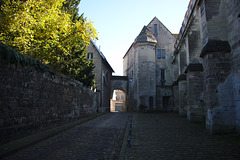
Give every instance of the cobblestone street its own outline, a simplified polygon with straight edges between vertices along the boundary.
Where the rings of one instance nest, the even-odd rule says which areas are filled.
[[[108,113],[84,123],[83,123],[43,141],[19,151],[9,156],[4,158],[4,160],[53,160],[57,159],[72,160],[76,159],[83,160],[122,159],[120,160],[193,160],[197,159],[201,160],[205,159],[214,160],[224,159],[225,160],[240,160],[240,142],[239,135],[233,134],[218,135],[212,136],[205,129],[203,124],[190,123],[186,118],[181,117],[176,113]]]
[[[203,124],[190,123],[185,117],[181,117],[176,113],[157,113],[153,114],[149,113],[134,113],[130,119],[128,123],[129,123],[123,146],[121,157],[120,159],[129,160],[193,160],[197,159],[202,160],[217,160],[221,159],[228,160],[240,160],[240,137],[236,135],[223,135],[211,136],[208,131],[206,131]],[[130,139],[130,147],[128,147],[127,139]],[[132,130],[130,125],[132,120]],[[131,128],[131,134],[129,134],[130,130]]]
[[[125,130],[127,119],[127,113],[108,113],[89,121],[75,127],[66,131],[60,133],[55,136],[29,147],[28,147],[5,158],[5,160],[53,160],[60,159],[71,160],[75,159],[86,160],[111,159],[118,159],[119,154],[121,147]]]

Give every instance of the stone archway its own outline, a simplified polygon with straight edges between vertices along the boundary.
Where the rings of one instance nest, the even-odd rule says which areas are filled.
[[[111,83],[112,84],[111,87],[111,92],[113,92],[115,90],[121,90],[125,92],[126,93],[127,93],[128,81],[128,80],[127,76],[112,76]]]
[[[119,112],[117,111],[123,112],[127,111],[127,96],[128,78],[125,76],[112,76],[111,84],[111,106],[110,108],[111,112]],[[123,96],[125,98],[120,98]]]

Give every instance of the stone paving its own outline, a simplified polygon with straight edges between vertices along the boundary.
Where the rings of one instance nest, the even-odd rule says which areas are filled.
[[[132,118],[130,118],[128,124],[120,159],[129,160],[196,160],[194,159],[205,160],[207,159],[212,160],[218,160],[222,159],[227,160],[240,160],[240,136],[235,134],[227,135],[216,135],[214,136],[210,135],[208,131],[206,131],[203,124],[190,123],[184,116],[184,118],[175,113],[133,113]],[[129,146],[128,139],[130,139],[130,148]],[[131,127],[131,120],[132,122],[132,130]]]
[[[207,159],[212,160],[240,160],[240,139],[239,135],[233,134],[212,136],[205,129],[203,124],[190,123],[186,118],[181,117],[176,113],[108,113],[60,133],[52,137],[17,152],[4,158],[4,160],[68,160],[102,160],[106,159],[135,160],[194,160],[196,159],[203,160]],[[128,143],[128,139],[130,139],[130,143]],[[129,132],[131,128],[131,135]]]
[[[118,159],[124,136],[126,128],[126,123],[128,118],[127,113],[108,113],[89,121],[82,124],[78,125],[73,128],[60,133],[48,139],[26,148],[13,154],[3,159],[7,160],[61,160],[72,160],[76,159],[83,160],[113,159]]]

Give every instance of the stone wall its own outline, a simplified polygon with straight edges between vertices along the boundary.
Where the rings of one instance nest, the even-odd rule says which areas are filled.
[[[240,4],[238,0],[213,0],[209,1],[205,0],[191,0],[180,30],[177,40],[175,44],[174,65],[179,64],[179,78],[184,71],[187,77],[187,96],[185,97],[184,88],[181,81],[178,81],[179,90],[179,112],[185,109],[183,104],[180,100],[187,99],[187,116],[189,120],[197,122],[205,121],[206,127],[211,133],[239,131],[240,121],[240,106],[240,56]]]
[[[98,109],[99,113],[100,112],[110,111],[110,106],[111,88],[111,80],[112,72],[114,72],[107,60],[106,58],[100,50],[92,40],[91,39],[90,44],[87,49],[89,53],[92,53],[93,55],[92,59],[94,63],[94,67],[93,72],[95,75],[95,85],[97,92],[101,93],[100,94],[100,106]]]
[[[228,41],[232,49],[231,58],[232,62],[232,72],[230,76],[228,77],[231,78],[232,76],[232,83],[234,102],[234,106],[236,106],[235,110],[236,116],[236,126],[239,133],[240,131],[240,44],[240,4],[238,0],[226,0],[227,3],[226,8],[227,23]]]
[[[34,65],[24,64],[13,64],[14,60],[14,54],[19,54],[17,53],[6,49],[6,47],[1,45],[0,48],[0,140],[1,138],[0,144],[34,133],[34,132],[58,125],[62,123],[96,113],[97,108],[99,104],[98,99],[98,94],[87,88],[83,87],[82,83],[69,78],[53,71],[47,67],[39,63]],[[10,63],[4,58],[4,52],[11,52]]]
[[[127,52],[123,58],[123,75],[127,77],[128,81],[127,84],[127,105],[128,111],[137,111],[137,92],[136,94],[137,88],[137,80],[136,67],[134,66],[134,62],[138,60],[138,58],[136,55],[137,51],[134,46],[134,44],[132,44]]]
[[[106,65],[106,61],[104,59],[103,62],[104,60],[102,67],[102,81],[101,98],[101,102],[102,110],[100,111],[105,112],[109,112],[110,110],[110,98],[112,93],[111,92],[111,84],[112,70],[110,69],[108,65]]]
[[[175,84],[178,82],[175,82],[172,87],[173,93],[173,111],[175,112],[179,112],[179,89],[178,84]]]
[[[179,115],[182,116],[186,116],[187,114],[187,98],[186,100],[187,92],[187,86],[186,75],[180,75],[182,76],[178,76],[180,77],[178,83],[179,89],[178,87],[179,95],[178,94],[179,101]]]
[[[93,55],[92,59],[93,58],[95,69],[94,67],[93,72],[95,75],[95,83],[97,91],[100,91],[101,90],[102,82],[102,58],[100,54],[98,49],[96,47],[98,46],[95,46],[94,42],[91,41],[91,42],[87,49],[88,52],[93,54]]]

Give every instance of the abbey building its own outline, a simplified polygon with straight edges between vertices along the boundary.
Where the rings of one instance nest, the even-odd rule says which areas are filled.
[[[143,27],[141,31],[126,53],[123,58],[124,76],[127,77],[127,107],[128,111],[177,111],[182,116],[186,116],[191,122],[204,122],[206,126],[212,133],[219,132],[231,131],[235,130],[240,131],[240,4],[238,0],[190,0],[179,34],[175,36],[155,17],[148,25]]]
[[[176,40],[175,36],[155,17],[147,26],[144,26],[142,30],[130,47],[123,59],[124,67],[124,76],[127,76],[129,80],[128,91],[128,101],[129,111],[148,110],[152,111],[156,110],[163,111],[172,110],[173,108],[171,88],[173,81],[171,66],[169,66],[172,59],[172,55],[174,51],[174,43]]]

